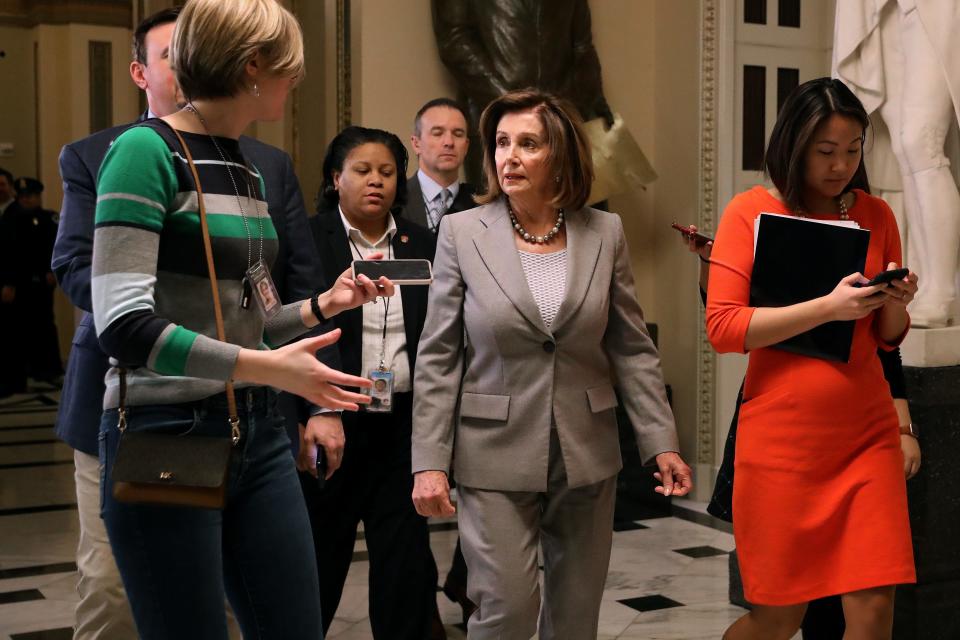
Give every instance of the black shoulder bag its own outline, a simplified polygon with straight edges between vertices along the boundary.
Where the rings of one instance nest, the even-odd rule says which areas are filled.
[[[126,369],[119,368],[119,412],[118,427],[121,437],[112,471],[113,497],[120,502],[183,506],[219,509],[225,507],[227,478],[232,450],[240,440],[239,420],[233,383],[229,379],[225,384],[231,437],[185,436],[144,432],[126,432]],[[197,191],[199,214],[214,308],[218,341],[226,342],[224,324],[203,195],[197,170],[186,142],[179,133],[171,127],[184,150]]]

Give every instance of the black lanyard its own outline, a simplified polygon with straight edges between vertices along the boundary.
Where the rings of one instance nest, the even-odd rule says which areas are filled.
[[[386,371],[385,364],[385,352],[386,342],[387,324],[390,302],[390,298],[386,296],[383,297],[384,305],[384,310],[381,349],[378,369],[381,371]],[[366,260],[350,235],[348,230],[348,240],[352,246],[352,248],[356,253],[358,260]],[[387,246],[388,250],[388,259],[392,259],[392,245],[391,238],[388,236]]]

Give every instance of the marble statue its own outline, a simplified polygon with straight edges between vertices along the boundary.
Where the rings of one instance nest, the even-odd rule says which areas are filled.
[[[960,249],[960,194],[944,149],[948,132],[960,118],[960,41],[955,36],[960,30],[960,3],[955,0],[838,0],[836,7],[834,54],[834,73],[855,92],[875,119],[878,114],[885,124],[902,181],[904,220],[907,229],[909,265],[920,277],[920,290],[910,309],[913,326],[942,327],[960,320],[957,308]]]

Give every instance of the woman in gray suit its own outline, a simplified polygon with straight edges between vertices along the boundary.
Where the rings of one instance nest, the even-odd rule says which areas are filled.
[[[541,640],[595,638],[611,546],[616,474],[622,468],[614,409],[618,403],[615,384],[632,423],[643,459],[657,464],[664,495],[686,495],[692,487],[690,468],[680,459],[673,418],[666,399],[658,355],[647,332],[636,296],[620,217],[585,207],[593,177],[588,143],[575,110],[553,96],[533,91],[510,92],[488,105],[481,119],[487,191],[477,198],[481,207],[442,218],[427,317],[419,346],[415,383],[413,439],[414,503],[423,516],[452,516],[447,477],[453,459],[459,487],[459,529],[469,573],[468,595],[479,607],[469,621],[469,638],[529,639],[538,629]],[[537,545],[544,551],[544,592],[542,603],[538,584]]]

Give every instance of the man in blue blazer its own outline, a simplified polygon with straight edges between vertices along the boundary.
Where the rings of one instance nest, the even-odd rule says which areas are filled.
[[[111,143],[128,126],[121,126],[102,131],[64,147],[60,157],[60,170],[65,186],[59,231],[51,265],[67,297],[84,312],[73,340],[55,433],[74,449],[80,532],[77,560],[80,592],[74,638],[134,638],[136,631],[99,512],[99,480],[98,437],[108,359],[100,348],[93,322],[90,286],[90,275],[96,201],[96,181],[101,162]],[[281,150],[242,136],[239,144],[244,155],[263,175],[270,214],[279,237],[280,249],[273,276],[284,303],[306,298],[322,287],[323,281],[300,189],[289,155]],[[169,8],[145,19],[135,31],[131,77],[146,94],[148,110],[140,119],[163,116],[178,110],[178,92],[166,57],[178,10]],[[292,434],[297,432],[295,410],[285,411]]]

